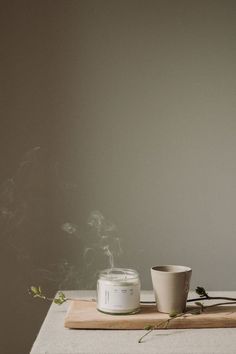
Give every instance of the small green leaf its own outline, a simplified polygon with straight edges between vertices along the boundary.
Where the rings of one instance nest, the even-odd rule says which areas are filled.
[[[206,290],[202,287],[198,286],[195,290],[197,294],[201,297],[207,296],[207,294]]]
[[[60,291],[58,294],[58,297],[54,298],[53,302],[56,304],[60,305],[62,304],[67,300],[65,295],[64,293]]]
[[[59,299],[61,298],[56,298],[52,301],[54,301],[54,303],[60,305],[64,303],[66,301],[64,300]]]
[[[60,298],[65,299],[65,294],[64,293],[60,291],[59,293],[58,293]]]
[[[200,312],[201,314],[204,310],[204,305],[200,302],[195,302],[196,305],[200,307]]]
[[[29,292],[30,295],[34,298],[40,298],[46,300],[46,298],[42,293],[41,287],[40,286],[36,287],[38,286],[31,286],[28,292]]]
[[[37,294],[38,292],[38,288],[34,286],[31,286],[30,289],[32,293],[33,294]]]
[[[56,304],[60,305],[62,303],[60,299],[58,298],[54,298],[53,302]]]

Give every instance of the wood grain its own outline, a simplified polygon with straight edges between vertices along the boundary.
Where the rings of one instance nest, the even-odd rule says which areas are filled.
[[[111,315],[102,313],[97,310],[95,302],[86,302],[77,300],[75,301],[71,301],[66,315],[64,324],[66,328],[83,329],[143,329],[147,325],[156,325],[169,318],[167,314],[160,313],[156,311],[156,307],[152,305],[142,305],[139,313],[132,315]],[[199,315],[192,315],[190,314],[183,318],[177,318],[171,321],[168,328],[176,329],[191,328],[231,328],[236,327],[236,306],[223,306],[216,308],[216,307],[207,309],[205,312]]]

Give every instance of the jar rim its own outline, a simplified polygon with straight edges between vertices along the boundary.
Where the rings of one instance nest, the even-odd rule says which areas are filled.
[[[112,281],[130,280],[139,278],[139,275],[137,271],[133,269],[127,268],[108,268],[99,272],[99,279],[111,280]]]

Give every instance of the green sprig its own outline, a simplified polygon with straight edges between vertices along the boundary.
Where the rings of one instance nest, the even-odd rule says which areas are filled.
[[[43,300],[55,302],[53,303],[60,305],[67,301],[68,300],[63,292],[59,291],[57,297],[51,298],[48,297],[42,293],[42,290],[40,286],[31,286],[28,291],[30,295],[34,298],[39,298]]]
[[[169,327],[169,323],[173,320],[180,317],[184,317],[188,314],[194,315],[198,315],[205,311],[205,309],[219,306],[227,304],[236,304],[236,298],[224,297],[216,297],[208,295],[208,294],[204,287],[202,287],[198,286],[195,290],[195,291],[199,297],[200,298],[190,299],[186,301],[189,302],[194,302],[197,307],[198,308],[193,308],[182,313],[179,313],[175,311],[171,312],[168,319],[159,323],[160,324],[150,326],[150,325],[143,328],[148,331],[143,335],[142,335],[138,341],[137,342],[142,343],[144,338],[152,332],[153,330],[163,328],[161,329],[166,329]],[[206,306],[201,302],[199,302],[204,300],[226,300],[226,302],[223,302],[211,305]]]

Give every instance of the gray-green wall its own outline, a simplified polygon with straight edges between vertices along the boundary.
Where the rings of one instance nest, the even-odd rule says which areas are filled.
[[[1,353],[28,353],[48,306],[32,300],[25,291],[30,284],[41,284],[51,296],[59,288],[94,288],[97,271],[111,264],[136,268],[140,272],[143,288],[151,288],[149,267],[156,264],[181,264],[193,267],[192,287],[204,284],[208,289],[231,290],[236,288],[235,270],[236,202],[236,100],[236,1],[158,0],[154,1],[62,0],[1,1],[1,57],[0,202],[0,264],[2,308],[1,323],[6,333],[0,345]]]

